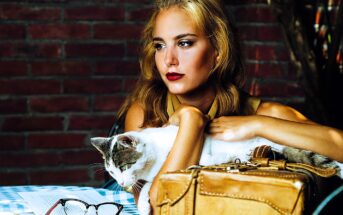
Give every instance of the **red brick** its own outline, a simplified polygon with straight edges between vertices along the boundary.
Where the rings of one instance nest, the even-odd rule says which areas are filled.
[[[63,149],[76,148],[81,149],[85,147],[85,142],[87,135],[83,134],[61,133],[59,134],[30,134],[28,137],[28,148],[31,149]]]
[[[0,95],[3,94],[19,94],[23,95],[38,94],[49,94],[60,93],[60,87],[61,89],[60,83],[59,81],[51,80],[0,80]]]
[[[57,58],[61,56],[61,45],[57,44],[21,44],[16,47],[16,56],[21,57],[29,57],[36,58],[34,57],[43,58]]]
[[[70,165],[78,165],[83,164],[90,165],[96,163],[102,163],[103,161],[102,157],[98,151],[95,148],[90,151],[74,151],[66,152],[61,155],[61,157],[63,164]]]
[[[123,44],[67,44],[65,47],[65,52],[67,57],[123,57],[125,52],[125,48]]]
[[[251,94],[256,96],[277,97],[291,97],[298,96],[303,97],[304,93],[301,87],[296,83],[289,82],[285,83],[278,83],[274,81],[275,82],[256,82],[252,83],[250,90]]]
[[[144,27],[136,24],[119,24],[115,25],[111,24],[102,24],[100,25],[95,25],[94,28],[95,34],[95,38],[100,39],[126,39],[124,40],[131,39],[135,39],[139,40],[141,36],[141,32],[143,28]]]
[[[56,76],[69,75],[90,75],[91,73],[91,65],[89,62],[77,61],[67,61],[49,62],[46,61],[42,62],[32,62],[31,64],[32,74],[34,75],[45,76],[58,75]]]
[[[20,61],[0,61],[0,76],[22,76],[27,75],[27,66],[26,62]]]
[[[150,6],[146,7],[140,8],[139,9],[135,8],[134,10],[129,11],[128,15],[128,19],[131,21],[141,22],[143,21],[147,21],[152,13],[152,7]]]
[[[25,26],[23,25],[0,25],[0,39],[24,39],[25,37]]]
[[[0,178],[0,185],[5,186],[16,185],[20,185],[27,184],[27,181],[26,174],[21,172],[0,172],[1,177]]]
[[[0,43],[0,57],[9,57],[14,56],[14,52],[13,45],[8,43]]]
[[[140,46],[138,42],[128,42],[127,47],[127,55],[130,57],[135,57],[139,56],[139,54]]]
[[[69,130],[93,130],[102,129],[109,130],[111,127],[114,121],[114,116],[110,115],[105,116],[101,115],[103,116],[70,116],[69,126]]]
[[[287,78],[287,73],[288,69],[287,65],[284,64],[286,63],[280,64],[282,63],[273,64],[263,63],[265,64],[257,63],[248,63],[246,68],[248,73],[248,76],[251,77],[257,77],[261,78],[265,77],[272,78]]]
[[[239,22],[257,22],[268,23],[277,21],[277,20],[271,8],[267,5],[266,5],[262,7],[255,6],[247,7],[241,7],[235,11],[235,19]]]
[[[283,36],[280,27],[276,26],[241,26],[240,25],[239,30],[240,39],[246,41],[283,41]]]
[[[245,53],[245,57],[250,60],[271,61],[288,61],[289,59],[289,53],[287,49],[285,47],[277,45],[249,45],[245,44],[243,47],[244,53]]]
[[[15,3],[13,4],[6,4],[0,5],[0,19],[7,20],[56,20],[61,18],[61,9],[59,8],[48,8],[24,6]]]
[[[43,131],[58,130],[62,130],[63,128],[63,117],[7,117],[6,119],[5,117],[2,127],[2,131],[13,131],[17,132],[24,131]]]
[[[0,151],[11,150],[24,150],[25,148],[25,139],[23,135],[1,135],[0,138]]]
[[[48,113],[55,112],[68,112],[74,111],[83,112],[89,110],[89,102],[87,98],[85,97],[68,96],[58,97],[52,97],[50,96],[49,98],[43,97],[35,97],[30,99],[30,108],[32,112],[44,112]]]
[[[88,169],[87,168],[83,169],[64,169],[58,170],[42,171],[32,172],[28,175],[30,175],[30,183],[33,184],[45,185],[50,184],[64,184],[77,183],[79,184],[83,182],[87,182],[89,179],[88,173]]]
[[[1,161],[0,166],[5,167],[37,167],[44,166],[59,165],[61,161],[60,156],[60,155],[55,152],[50,153],[46,152],[42,152],[44,153],[10,153],[2,154],[1,157]]]
[[[85,39],[90,38],[91,33],[90,31],[90,27],[89,25],[81,24],[38,24],[34,25],[31,25],[28,30],[29,34],[34,39]]]
[[[94,110],[97,111],[118,111],[121,106],[124,102],[125,98],[124,96],[96,96],[94,102]]]
[[[96,65],[96,74],[99,75],[122,75],[126,76],[139,75],[140,67],[139,69],[139,64],[137,60],[133,61],[122,61],[101,62]]]
[[[124,8],[108,7],[102,7],[89,6],[85,7],[81,7],[67,8],[65,10],[65,19],[68,20],[115,20],[117,21],[124,20]]]
[[[107,78],[105,79],[83,79],[65,80],[64,87],[64,92],[67,93],[114,93],[120,91],[121,87],[121,83],[122,81],[118,79],[113,79]]]
[[[27,100],[25,99],[0,99],[0,114],[5,114],[22,113],[26,113],[27,111]]]
[[[0,56],[5,57],[12,57],[33,58],[57,58],[61,56],[61,45],[55,44],[45,44],[41,43],[39,44],[17,43],[9,43],[5,44],[0,44]]]

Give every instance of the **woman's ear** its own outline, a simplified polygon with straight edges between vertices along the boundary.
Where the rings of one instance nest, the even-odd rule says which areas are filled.
[[[220,55],[218,53],[216,56],[216,64],[218,64],[220,59]]]
[[[215,52],[215,64],[217,65],[219,63],[220,57],[220,53],[217,49]]]

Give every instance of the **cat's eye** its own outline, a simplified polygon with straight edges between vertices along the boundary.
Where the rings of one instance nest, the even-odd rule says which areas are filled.
[[[134,164],[128,163],[124,164],[126,165],[121,165],[119,168],[122,172],[127,170]]]

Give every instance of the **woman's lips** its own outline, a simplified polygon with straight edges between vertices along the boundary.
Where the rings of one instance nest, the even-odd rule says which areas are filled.
[[[175,81],[180,79],[185,75],[183,74],[171,72],[169,73],[167,73],[166,76],[169,81]]]

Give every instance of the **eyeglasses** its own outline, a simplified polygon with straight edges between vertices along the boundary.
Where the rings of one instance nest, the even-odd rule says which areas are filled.
[[[121,211],[123,209],[123,205],[113,202],[106,202],[98,204],[88,204],[88,203],[78,199],[66,198],[65,199],[61,199],[56,202],[46,213],[45,215],[55,214],[76,215],[80,215],[93,214],[95,213],[91,213],[87,210],[91,207],[94,207],[96,212],[95,214],[98,215],[118,215]],[[56,207],[60,204],[61,204],[63,208],[64,214],[62,211],[61,207]]]

